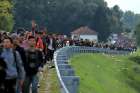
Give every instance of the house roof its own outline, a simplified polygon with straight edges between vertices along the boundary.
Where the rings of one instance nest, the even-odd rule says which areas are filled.
[[[85,27],[81,27],[77,29],[72,32],[71,33],[71,34],[82,35],[97,35],[97,32],[93,30],[86,26]]]

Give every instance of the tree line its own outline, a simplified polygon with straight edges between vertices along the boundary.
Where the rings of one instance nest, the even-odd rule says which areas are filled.
[[[140,16],[128,11],[124,13],[117,5],[111,8],[108,7],[106,2],[103,0],[12,0],[12,2],[9,0],[2,0],[4,1],[0,1],[1,2],[6,2],[8,3],[7,7],[9,7],[10,11],[6,12],[11,16],[8,20],[9,24],[8,27],[3,26],[2,27],[0,22],[0,28],[6,30],[10,31],[13,26],[13,30],[20,28],[18,27],[25,28],[31,28],[31,20],[35,20],[36,22],[39,26],[41,28],[47,27],[47,30],[54,33],[66,34],[68,35],[72,31],[82,26],[87,26],[96,31],[97,31],[99,37],[99,41],[106,41],[108,37],[111,33],[116,33],[125,31],[130,32],[128,31],[134,30],[135,27],[138,23],[138,19],[140,19]],[[0,6],[3,5],[0,2]],[[11,10],[12,8],[12,12],[11,14]],[[133,24],[132,22],[133,19]]]

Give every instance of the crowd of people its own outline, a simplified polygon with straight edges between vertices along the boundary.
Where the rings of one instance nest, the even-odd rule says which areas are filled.
[[[134,42],[125,41],[127,42],[123,41],[125,42],[118,42],[118,41],[113,44],[109,43],[98,43],[93,41],[85,40],[81,40],[83,39],[79,40],[75,40],[71,41],[73,42],[73,45],[78,46],[85,46],[92,47],[101,48],[113,50],[124,51],[135,52],[137,49],[136,43],[135,45]]]
[[[39,78],[38,73],[42,71],[45,64],[49,64],[49,68],[54,68],[53,61],[53,54],[56,49],[56,39],[54,35],[47,35],[44,33],[36,30],[34,34],[32,31],[24,31],[26,32],[18,33],[5,33],[7,32],[0,33],[0,93],[30,93],[30,90],[32,90],[32,93],[38,93]]]
[[[60,35],[51,34],[49,35],[45,32],[47,31],[40,30],[40,31],[33,25],[31,31],[19,30],[16,31],[18,32],[11,33],[1,32],[0,35],[0,93],[30,93],[31,89],[32,93],[38,93],[39,77],[37,74],[42,71],[45,64],[49,64],[49,68],[54,68],[53,59],[53,55],[55,51],[56,50],[65,46],[87,46],[92,47],[105,48],[119,50],[132,51],[136,51],[137,47],[134,45],[129,47],[121,46],[118,44],[96,43],[94,41],[84,40],[73,40],[69,38],[64,37]]]

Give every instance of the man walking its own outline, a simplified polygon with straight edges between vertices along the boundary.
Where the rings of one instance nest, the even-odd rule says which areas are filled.
[[[5,39],[4,37],[3,44],[3,48],[1,54],[1,58],[3,58],[6,63],[7,66],[6,71],[6,77],[4,83],[4,93],[15,93],[16,91],[16,83],[18,77],[22,85],[24,78],[25,74],[24,71],[24,67],[23,67],[21,58],[19,53],[13,49],[13,40],[11,38],[7,37]]]
[[[38,78],[37,73],[39,72],[39,68],[41,67],[43,59],[42,52],[35,48],[36,42],[35,37],[33,36],[29,36],[28,41],[29,47],[26,51],[26,56],[27,60],[24,67],[25,67],[26,75],[23,89],[23,93],[29,93],[31,84],[32,84],[32,93],[38,93]]]

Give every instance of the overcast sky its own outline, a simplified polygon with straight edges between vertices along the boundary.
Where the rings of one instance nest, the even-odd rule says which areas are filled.
[[[139,13],[140,15],[140,0],[104,0],[108,2],[108,6],[111,7],[117,4],[118,6],[119,4],[119,6],[123,11],[130,10],[136,13]]]

